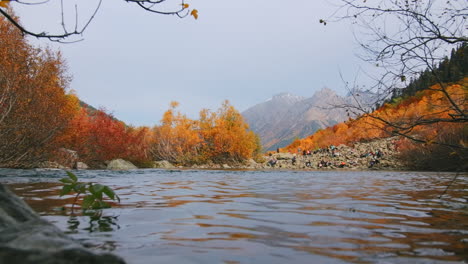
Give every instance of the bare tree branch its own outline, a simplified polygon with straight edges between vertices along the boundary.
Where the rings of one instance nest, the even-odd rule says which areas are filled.
[[[90,16],[80,18],[78,11],[78,5],[75,5],[74,10],[74,25],[70,27],[66,26],[67,16],[64,6],[65,2],[61,0],[60,1],[61,22],[60,23],[61,31],[53,33],[45,32],[37,32],[29,29],[20,23],[9,8],[0,7],[0,15],[4,17],[25,35],[27,35],[42,39],[47,39],[54,42],[68,43],[79,41],[83,39],[73,40],[69,40],[73,37],[82,36],[85,31],[94,19],[98,12],[102,4],[102,0],[98,0],[97,4]],[[181,18],[188,16],[190,12],[187,5],[184,0],[123,0],[123,1],[134,4],[148,12],[164,15],[175,15]],[[12,3],[24,5],[41,5],[55,1],[53,0],[47,0],[40,2],[32,2],[11,0]],[[163,9],[163,4],[167,2],[173,2],[171,9],[173,10],[167,10]],[[84,21],[83,25],[78,24],[80,20]],[[73,28],[73,30],[69,30],[69,28]]]

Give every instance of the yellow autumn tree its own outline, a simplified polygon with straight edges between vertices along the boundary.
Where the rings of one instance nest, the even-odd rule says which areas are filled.
[[[241,114],[226,100],[215,114],[205,110],[200,113],[200,124],[202,137],[205,143],[203,153],[210,160],[216,163],[229,162],[240,162],[247,159],[252,158],[260,152],[260,147],[258,138],[250,129]]]
[[[151,143],[150,152],[155,160],[166,160],[175,163],[184,165],[205,163],[210,161],[216,163],[232,163],[241,162],[247,159],[253,158],[260,153],[260,142],[258,137],[249,129],[247,124],[240,113],[226,100],[218,111],[212,112],[206,109],[201,111],[199,120],[193,120],[175,110],[179,104],[176,102],[171,103],[169,110],[164,113],[160,126],[155,126],[152,130],[153,139]]]
[[[197,156],[199,148],[200,148],[201,140],[197,131],[197,122],[188,118],[175,109],[179,106],[179,102],[172,102],[170,105],[170,109],[164,113],[160,126],[156,126],[152,129],[153,135],[153,139],[150,145],[150,152],[155,160],[166,160],[174,163],[183,164],[191,163],[194,157]]]

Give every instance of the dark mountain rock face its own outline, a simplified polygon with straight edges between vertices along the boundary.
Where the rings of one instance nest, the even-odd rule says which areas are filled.
[[[328,88],[324,88],[318,91],[311,97],[307,98],[284,93],[274,96],[265,102],[256,105],[246,110],[242,114],[248,123],[251,129],[260,136],[264,150],[274,150],[288,145],[296,138],[302,138],[312,134],[316,131],[338,123],[344,121],[348,118],[346,111],[342,106],[346,104],[352,104],[352,100],[351,96],[342,97],[338,95],[332,90]]]

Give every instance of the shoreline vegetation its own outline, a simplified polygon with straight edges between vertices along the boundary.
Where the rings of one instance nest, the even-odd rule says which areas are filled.
[[[124,159],[136,165],[129,168],[182,168],[205,169],[300,169],[310,170],[347,169],[363,170],[372,169],[395,170],[468,171],[468,126],[463,123],[440,123],[436,122],[411,127],[409,134],[399,135],[394,128],[381,120],[388,120],[395,123],[428,118],[435,119],[448,119],[453,114],[448,99],[437,90],[438,85],[434,85],[430,89],[417,92],[411,96],[388,102],[373,112],[318,131],[308,137],[296,140],[288,146],[274,152],[262,153],[259,137],[251,131],[240,113],[226,101],[217,112],[201,111],[199,120],[191,120],[175,109],[178,105],[175,101],[164,115],[160,125],[153,128],[127,129],[123,123],[115,120],[101,112],[96,116],[83,115],[86,121],[74,125],[84,131],[70,135],[76,140],[49,157],[57,164],[42,164],[34,167],[54,167],[108,169],[115,169],[107,162],[116,159]],[[446,91],[450,97],[465,108],[468,95],[468,77],[456,83],[447,84]],[[119,124],[115,128],[111,124]]]

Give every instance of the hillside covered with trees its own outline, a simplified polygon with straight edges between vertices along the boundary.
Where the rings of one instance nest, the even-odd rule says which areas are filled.
[[[468,78],[466,77],[457,82],[446,84],[444,91],[448,92],[448,96],[440,92],[440,83],[416,92],[412,95],[407,95],[396,97],[373,112],[361,116],[319,131],[303,139],[298,139],[284,149],[290,152],[294,152],[298,149],[314,150],[320,148],[326,148],[333,145],[337,146],[341,144],[352,145],[356,142],[366,142],[396,136],[400,137],[395,146],[400,153],[400,158],[406,162],[408,166],[417,169],[444,170],[465,170],[468,163],[468,128],[465,122],[443,122],[450,119],[458,113],[453,108],[453,103],[462,107],[465,112],[468,101]],[[400,125],[406,130],[404,134],[399,129]],[[408,87],[413,87],[417,80]]]

